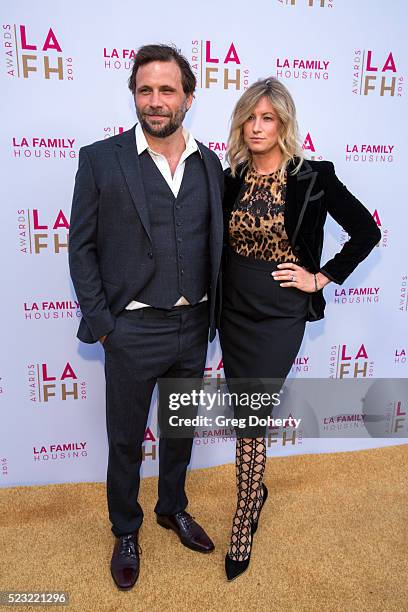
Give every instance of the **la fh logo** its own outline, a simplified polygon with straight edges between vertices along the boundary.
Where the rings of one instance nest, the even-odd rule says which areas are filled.
[[[31,401],[39,403],[47,403],[51,401],[60,401],[86,399],[86,383],[79,381],[77,373],[69,361],[61,368],[56,368],[47,363],[28,364],[29,397]]]
[[[382,97],[401,97],[403,93],[404,78],[399,72],[396,60],[393,53],[390,51],[384,54],[370,50],[356,49],[354,53],[353,80],[352,92],[356,95],[370,96],[375,95]]]
[[[373,376],[374,368],[374,362],[370,360],[364,342],[358,347],[344,344],[332,346],[330,352],[330,362],[329,364],[330,378],[364,378]]]
[[[37,255],[43,252],[46,252],[54,254],[67,253],[68,248],[69,230],[69,223],[66,216],[61,209],[55,213],[48,214],[44,220],[45,213],[40,213],[38,209],[17,210],[18,218],[18,227],[19,247],[20,253]]]
[[[73,61],[71,57],[65,57],[61,39],[53,28],[49,27],[35,32],[26,25],[16,24],[3,24],[3,33],[5,52],[5,60],[7,73],[10,77],[27,79],[40,78],[72,81],[74,77],[73,72]]]
[[[315,145],[313,141],[310,133],[308,132],[303,143],[302,148],[305,151],[310,154],[310,159],[313,160],[321,160],[323,159],[322,155],[317,154]]]
[[[394,362],[396,363],[405,364],[407,360],[407,351],[403,348],[397,348],[396,350],[395,348]]]
[[[249,72],[248,68],[243,68],[237,45],[233,42],[225,44],[216,43],[209,40],[192,40],[191,59],[190,63],[197,80],[198,87],[208,89],[216,87],[221,87],[225,90],[231,89],[238,90],[243,90],[247,88],[249,84]]]

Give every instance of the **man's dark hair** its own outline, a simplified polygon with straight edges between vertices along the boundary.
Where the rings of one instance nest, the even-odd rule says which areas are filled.
[[[128,85],[134,95],[136,87],[136,76],[138,69],[142,66],[151,62],[158,61],[166,62],[175,61],[179,67],[181,72],[182,86],[185,94],[188,95],[194,93],[196,86],[196,78],[187,60],[179,51],[175,46],[160,44],[154,44],[141,46],[136,54],[133,65],[132,72],[129,78]]]

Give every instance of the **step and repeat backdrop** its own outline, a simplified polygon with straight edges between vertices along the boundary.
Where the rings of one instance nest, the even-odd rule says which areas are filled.
[[[233,4],[211,1],[203,3],[156,1],[152,6],[127,0],[97,0],[64,2],[19,0],[1,5],[1,91],[2,120],[1,143],[1,230],[0,255],[2,279],[0,389],[0,486],[77,481],[104,481],[106,465],[104,354],[101,346],[80,344],[75,335],[82,314],[69,277],[68,258],[70,205],[80,146],[110,137],[134,125],[136,117],[127,79],[138,46],[154,42],[175,43],[188,58],[199,82],[194,103],[185,125],[224,162],[231,111],[240,94],[254,81],[271,75],[279,77],[294,95],[306,158],[333,160],[338,176],[371,212],[383,235],[380,242],[369,257],[342,286],[331,284],[324,290],[328,305],[325,320],[308,324],[304,341],[289,376],[296,378],[371,378],[376,386],[371,394],[378,399],[376,428],[367,432],[360,403],[346,402],[340,414],[329,399],[315,416],[315,439],[279,429],[268,433],[268,448],[271,455],[351,450],[407,442],[407,397],[401,382],[407,375],[408,331],[408,253],[404,148],[407,136],[406,108],[408,67],[404,1],[338,0],[259,0],[255,5],[239,0]],[[212,430],[194,443],[192,468],[233,461],[234,441],[226,430],[221,437]],[[144,447],[143,476],[157,474],[158,445],[154,395]],[[323,262],[339,250],[348,237],[332,220],[327,220]],[[217,340],[209,346],[206,377],[222,376],[222,357]],[[331,433],[329,438],[319,438],[322,432]]]

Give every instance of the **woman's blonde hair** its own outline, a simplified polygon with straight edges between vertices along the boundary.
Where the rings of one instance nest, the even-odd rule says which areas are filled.
[[[227,145],[227,160],[230,164],[232,176],[236,175],[237,167],[244,163],[244,167],[251,165],[252,155],[244,141],[243,132],[243,126],[254,110],[258,102],[264,97],[269,100],[278,116],[281,125],[278,141],[282,154],[282,162],[279,169],[282,179],[288,163],[295,158],[299,158],[292,174],[298,173],[304,157],[302,148],[299,142],[295,103],[289,91],[279,80],[273,77],[259,80],[250,86],[242,95],[235,106],[231,119],[231,127]]]

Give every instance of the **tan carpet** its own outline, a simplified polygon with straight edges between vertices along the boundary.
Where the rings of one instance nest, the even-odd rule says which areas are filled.
[[[277,610],[282,611],[408,611],[408,498],[407,491],[408,445],[359,452],[272,458],[268,460],[265,481],[270,491],[253,548],[253,557],[249,571],[233,583],[227,583],[224,576],[223,563],[235,501],[234,469],[232,465],[194,471],[189,477],[190,512],[206,527],[216,544],[216,551],[210,555],[195,553],[183,547],[175,534],[156,525],[153,513],[157,483],[157,478],[143,479],[141,497],[146,516],[140,539],[143,552],[140,579],[131,592],[118,592],[112,583],[109,567],[113,539],[107,517],[104,484],[73,484],[5,489],[0,489],[0,523],[1,529],[0,590],[64,590],[70,593],[71,606],[57,609],[76,611],[144,612]],[[19,608],[37,610],[45,607]]]

